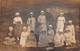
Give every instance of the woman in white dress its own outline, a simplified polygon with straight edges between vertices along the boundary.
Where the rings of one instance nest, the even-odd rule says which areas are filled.
[[[26,27],[23,27],[23,32],[21,34],[20,45],[23,47],[27,46],[26,45],[27,39],[29,34]]]
[[[48,44],[47,40],[47,36],[46,31],[47,30],[43,29],[41,30],[41,34],[39,34],[39,36],[38,47],[47,47],[48,46],[47,42]]]
[[[3,44],[8,45],[16,44],[15,39],[13,33],[13,27],[9,27],[9,29],[8,36],[4,39],[5,41],[4,40]]]
[[[36,20],[33,16],[33,12],[30,12],[30,15],[32,15],[28,18],[27,23],[30,27],[30,31],[35,31],[35,28]]]
[[[54,39],[53,44],[54,42],[54,47],[62,47],[64,44],[65,39],[63,34],[63,30],[61,28],[55,36],[54,35]]]
[[[48,32],[47,36],[49,47],[46,48],[46,50],[50,50],[53,49],[54,43],[53,45],[54,36],[54,32],[53,27],[54,26],[50,25],[48,27]]]
[[[48,40],[48,43],[52,43],[54,38],[54,30],[51,28],[53,28],[52,25],[49,25],[48,28],[49,29],[48,32],[47,36]]]
[[[16,12],[18,13],[15,13],[15,17],[16,16],[13,21],[14,26],[15,26],[14,30],[15,32],[15,36],[18,41],[20,38],[20,37],[22,30],[22,24],[23,24],[21,16],[20,18],[20,13]]]
[[[63,32],[64,28],[65,19],[63,15],[64,15],[64,13],[60,13],[60,17],[59,15],[57,22],[57,27],[56,32],[57,34],[59,30],[62,29]]]
[[[64,35],[65,39],[66,46],[72,46],[71,38],[72,38],[70,35],[70,30],[67,28],[66,27]]]
[[[73,25],[71,20],[69,20],[68,23],[67,27],[70,31],[70,35],[72,38],[72,43],[76,43],[75,36],[75,32],[74,25]]]
[[[45,29],[47,33],[47,31],[46,20],[46,16],[44,15],[45,13],[42,9],[41,14],[38,18],[38,22],[39,26],[38,29],[39,33],[42,29]]]

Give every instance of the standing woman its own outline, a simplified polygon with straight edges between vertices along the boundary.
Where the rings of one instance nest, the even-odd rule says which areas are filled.
[[[27,31],[27,28],[25,27],[23,27],[23,31],[22,31],[20,40],[20,44],[22,47],[26,47],[26,43],[28,39],[27,39],[29,35]]]
[[[65,19],[63,15],[64,15],[64,13],[60,13],[60,17],[59,15],[57,22],[57,27],[56,32],[57,34],[59,30],[62,29],[63,32],[64,28]]]
[[[75,36],[75,32],[74,25],[73,25],[71,20],[69,20],[68,23],[67,27],[70,31],[70,35],[72,38],[72,43],[76,43]]]
[[[43,29],[45,29],[47,33],[47,31],[46,20],[46,16],[44,15],[45,13],[43,10],[39,13],[41,14],[38,18],[39,27],[38,30],[41,31]]]
[[[36,21],[34,17],[33,16],[33,12],[30,12],[30,16],[27,21],[27,23],[30,27],[30,31],[35,31],[35,25]]]
[[[14,29],[15,33],[15,36],[18,41],[20,39],[20,35],[22,31],[22,24],[23,24],[21,16],[20,18],[20,13],[16,12],[18,13],[15,13],[15,19],[14,17],[13,23],[15,26],[15,31]]]

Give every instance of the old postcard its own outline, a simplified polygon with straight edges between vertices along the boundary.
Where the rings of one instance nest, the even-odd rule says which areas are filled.
[[[80,51],[80,30],[79,32],[80,26],[80,18],[79,20],[80,14],[80,0],[0,0],[0,51]]]

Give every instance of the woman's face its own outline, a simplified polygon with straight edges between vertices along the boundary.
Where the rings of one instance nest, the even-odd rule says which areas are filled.
[[[60,16],[63,16],[61,13]]]
[[[16,15],[16,17],[19,17],[19,15]]]
[[[49,30],[53,28],[49,27]]]
[[[33,17],[32,13],[31,16],[32,17]]]
[[[42,13],[41,11],[41,15],[44,15],[43,11]]]
[[[24,32],[26,32],[26,29],[23,29]]]
[[[42,31],[42,34],[45,34],[46,32],[47,31]]]
[[[72,25],[71,21],[69,24],[70,25]]]
[[[9,29],[10,32],[14,31],[12,30],[14,29]]]

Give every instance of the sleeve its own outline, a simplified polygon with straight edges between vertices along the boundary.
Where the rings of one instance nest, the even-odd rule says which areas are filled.
[[[72,31],[74,37],[75,35],[75,31],[74,26],[73,24]]]
[[[58,17],[56,25],[58,25],[59,17]]]
[[[30,35],[30,27],[29,25],[27,30]]]
[[[34,17],[34,23],[36,23],[36,19]]]
[[[27,21],[27,24],[30,24],[30,19],[28,17]]]
[[[54,41],[54,31],[52,31],[52,38],[53,36],[52,40]]]
[[[23,35],[23,31],[21,34],[21,38]]]
[[[20,18],[21,20],[21,24],[23,24],[22,18]]]
[[[38,22],[42,21],[40,19],[40,15],[38,18]]]
[[[65,17],[63,21],[65,24]]]
[[[52,32],[53,38],[54,36],[54,29]]]
[[[13,22],[13,24],[16,24],[15,19],[14,17]]]

